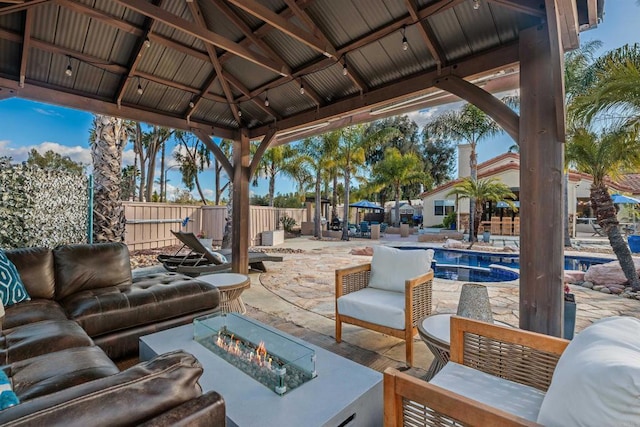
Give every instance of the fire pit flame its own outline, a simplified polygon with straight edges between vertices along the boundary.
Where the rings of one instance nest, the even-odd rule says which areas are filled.
[[[216,345],[225,351],[239,358],[246,359],[258,366],[271,370],[273,369],[272,365],[273,359],[269,355],[262,340],[254,351],[251,347],[250,343],[243,343],[239,340],[234,340],[234,333],[227,337],[225,337],[220,330],[215,341]]]

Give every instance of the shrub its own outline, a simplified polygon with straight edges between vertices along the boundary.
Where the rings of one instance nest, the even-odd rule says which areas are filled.
[[[292,232],[294,226],[297,225],[296,220],[286,215],[283,215],[279,220],[283,227],[286,232]]]
[[[456,212],[452,211],[453,212],[448,213],[443,220],[443,226],[448,229],[450,228],[452,224],[456,223],[457,216]]]

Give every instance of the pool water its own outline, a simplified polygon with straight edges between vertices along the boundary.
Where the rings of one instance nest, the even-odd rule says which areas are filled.
[[[444,249],[434,249],[435,253],[432,266],[436,277],[449,280],[454,280],[480,282],[494,282],[515,280],[519,278],[519,274],[511,269],[519,270],[519,256],[515,254],[501,254]],[[592,265],[606,263],[611,259],[601,258],[570,256],[565,256],[565,270],[576,270],[585,271]],[[399,247],[399,249],[426,249],[421,247]]]

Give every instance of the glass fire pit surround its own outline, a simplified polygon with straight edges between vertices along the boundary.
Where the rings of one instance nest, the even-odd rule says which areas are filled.
[[[202,317],[194,319],[194,340],[235,367],[280,395],[282,395],[316,377],[315,362],[316,358],[314,350],[275,332],[267,329],[257,322],[236,313],[229,313]]]

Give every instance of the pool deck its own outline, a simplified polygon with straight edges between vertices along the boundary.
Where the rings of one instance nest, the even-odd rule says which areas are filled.
[[[307,237],[286,240],[280,248],[303,249],[303,253],[283,254],[285,260],[281,263],[267,263],[268,273],[251,273],[251,287],[243,293],[244,302],[249,308],[249,314],[262,320],[292,329],[299,328],[307,338],[332,345],[334,351],[345,351],[356,360],[360,357],[358,349],[367,354],[377,354],[388,362],[364,363],[380,371],[394,362],[396,366],[402,366],[404,358],[404,343],[400,340],[350,325],[343,325],[343,344],[334,344],[334,269],[370,262],[371,257],[350,254],[352,249],[382,244],[397,246],[442,247],[441,243],[418,243],[416,234],[403,239],[398,235],[387,235],[378,241],[353,237],[350,241],[318,240]],[[577,286],[571,286],[577,300],[577,333],[596,319],[616,315],[628,315],[640,318],[640,301],[605,294]],[[519,309],[518,280],[507,282],[495,282],[483,283],[488,286],[494,317],[498,320],[517,326]],[[435,279],[433,293],[433,313],[455,313],[463,282]],[[416,336],[414,355],[416,368],[427,369],[433,356]],[[607,243],[604,239],[590,240],[580,244],[599,246]],[[593,252],[592,256],[613,258],[613,256]],[[587,252],[574,252],[578,255],[589,256]],[[567,250],[566,254],[575,254]]]

